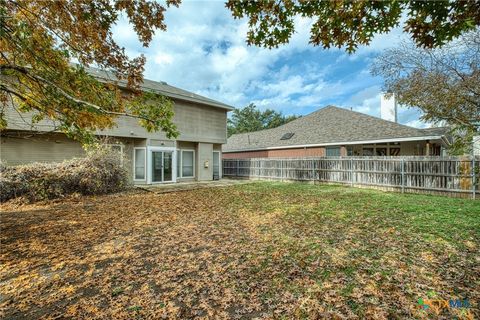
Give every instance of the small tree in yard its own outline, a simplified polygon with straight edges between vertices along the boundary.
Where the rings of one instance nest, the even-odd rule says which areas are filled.
[[[251,132],[274,128],[289,122],[298,118],[299,116],[294,115],[286,116],[281,113],[271,109],[267,109],[263,111],[258,110],[256,106],[252,103],[243,108],[234,110],[230,119],[228,119],[228,137],[233,134]]]
[[[403,43],[398,47],[387,50],[375,60],[372,66],[372,74],[382,76],[385,80],[385,90],[395,93],[399,103],[411,107],[418,107],[423,113],[422,119],[430,122],[445,124],[452,128],[453,142],[451,152],[458,153],[471,152],[470,148],[473,135],[477,134],[480,123],[480,29],[463,35],[457,40],[437,49],[426,49],[418,48],[412,43]]]

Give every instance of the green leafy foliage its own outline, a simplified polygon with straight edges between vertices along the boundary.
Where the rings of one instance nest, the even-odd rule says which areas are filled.
[[[157,131],[161,129],[165,131],[168,138],[175,138],[180,134],[172,121],[174,114],[172,100],[164,96],[159,95],[153,92],[144,92],[143,94],[130,101],[129,100],[128,108],[132,113],[139,118],[142,125],[148,132]],[[151,119],[155,119],[155,121],[151,121]]]
[[[243,108],[233,110],[232,114],[227,123],[228,136],[238,133],[252,132],[260,130],[274,128],[299,118],[299,116],[293,115],[286,116],[281,113],[271,109],[267,109],[264,111],[260,111],[253,103]]]
[[[349,52],[354,52],[359,45],[369,45],[375,34],[388,32],[393,28],[399,25],[402,14],[407,15],[404,30],[410,34],[418,46],[429,48],[438,47],[457,37],[463,32],[471,30],[480,25],[479,1],[409,1],[405,0],[395,1],[301,1],[297,0],[279,1],[270,0],[262,1],[240,0],[229,0],[226,5],[231,11],[234,18],[240,18],[247,17],[249,21],[249,29],[247,35],[247,43],[270,48],[287,43],[295,31],[295,17],[300,16],[314,19],[310,32],[310,43],[328,48],[333,47],[343,47]]]

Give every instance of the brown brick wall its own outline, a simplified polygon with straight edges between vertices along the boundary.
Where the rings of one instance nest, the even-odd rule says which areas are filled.
[[[227,153],[222,153],[222,158],[227,159],[257,158],[285,158],[308,157],[317,157],[325,155],[325,147],[314,147],[312,148],[283,149],[270,150],[250,151],[245,152]]]
[[[225,159],[233,159],[252,158],[261,158],[268,157],[268,153],[265,149],[260,151],[250,151],[246,152],[230,153],[222,153],[222,158]]]

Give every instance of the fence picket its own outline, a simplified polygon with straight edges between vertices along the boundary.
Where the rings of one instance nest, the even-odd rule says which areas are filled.
[[[470,196],[474,199],[479,191],[476,185],[480,181],[476,168],[479,164],[480,157],[429,157],[408,156],[404,157],[331,157],[309,158],[286,158],[282,159],[270,158],[235,159],[223,159],[223,177],[235,177],[300,181],[311,181],[328,182],[348,184],[352,186],[362,186],[393,189],[399,189],[403,192],[429,193],[445,193],[458,196]]]

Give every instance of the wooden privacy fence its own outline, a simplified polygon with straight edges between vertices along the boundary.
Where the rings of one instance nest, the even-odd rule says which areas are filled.
[[[256,179],[325,182],[348,184],[354,186],[362,186],[406,192],[447,194],[452,196],[469,197],[475,198],[479,196],[479,171],[480,157],[465,156],[459,157],[428,157],[407,156],[403,157],[332,157],[310,158],[289,158],[285,159],[269,158],[235,159],[223,159],[223,176]]]

